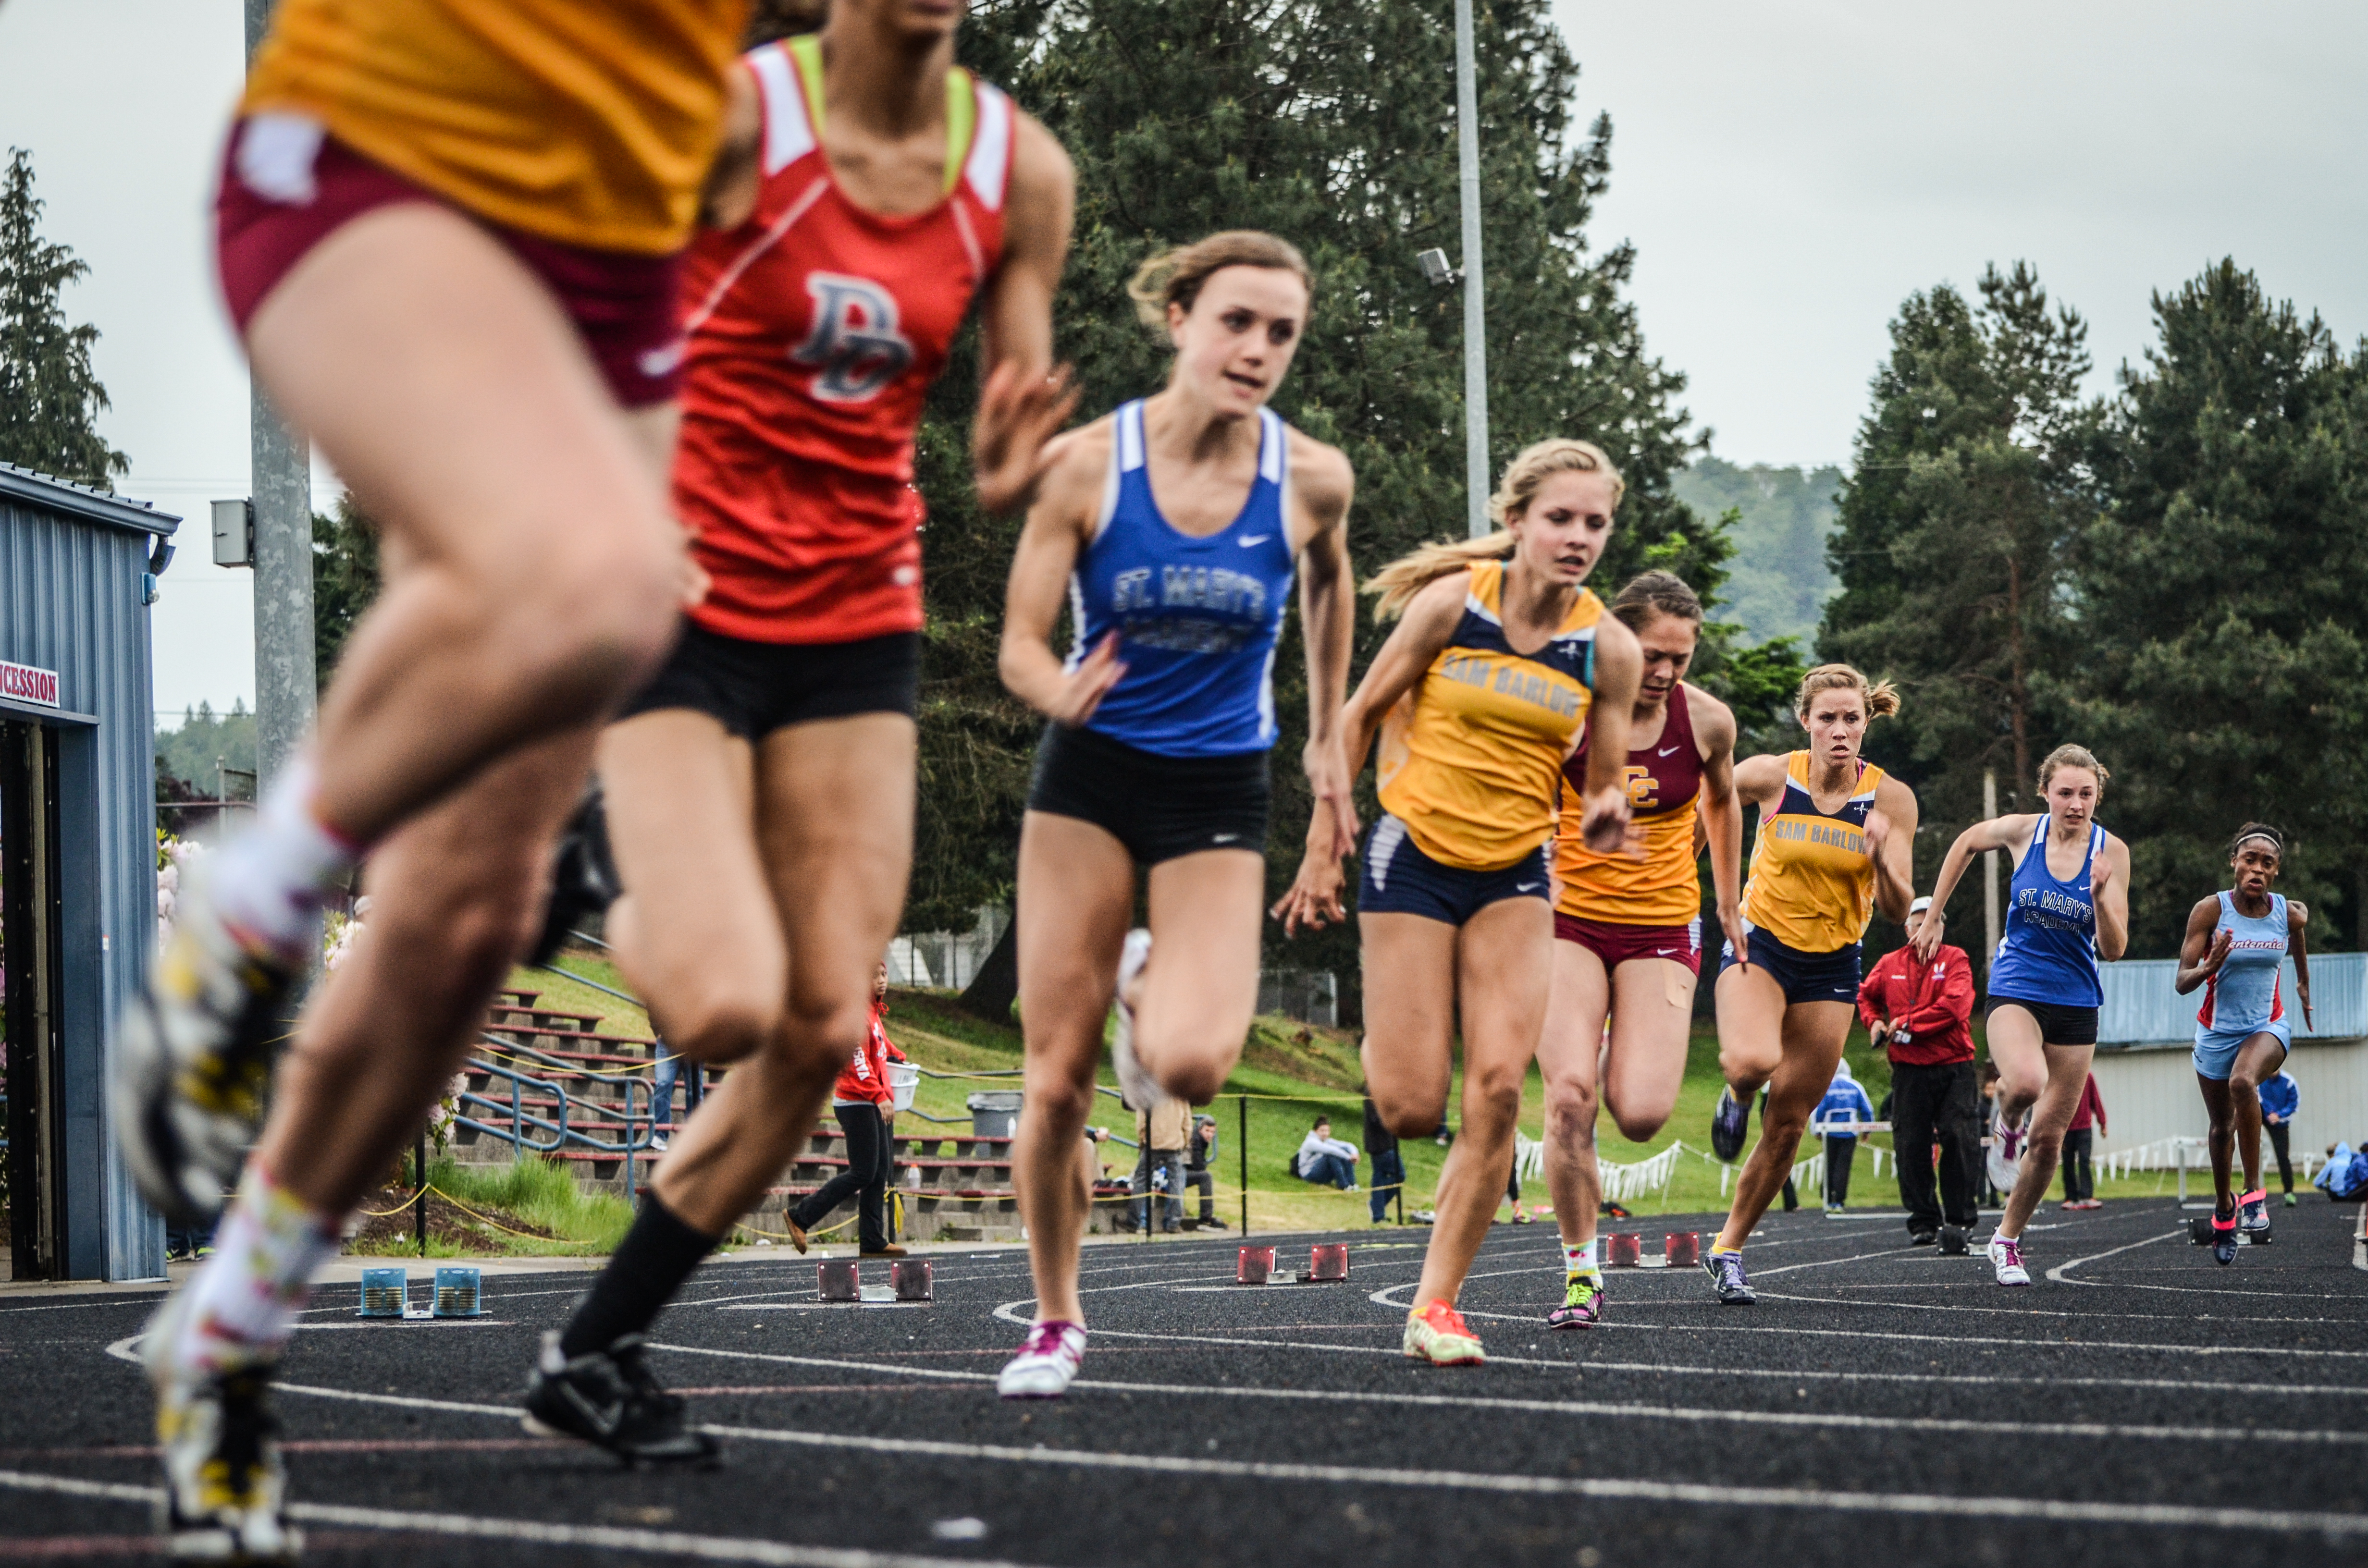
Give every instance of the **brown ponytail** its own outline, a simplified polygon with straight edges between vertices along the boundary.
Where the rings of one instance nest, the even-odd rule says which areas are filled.
[[[1796,695],[1795,715],[1805,722],[1814,696],[1823,690],[1845,687],[1854,688],[1861,693],[1870,721],[1897,714],[1901,703],[1896,686],[1888,680],[1871,683],[1863,674],[1850,665],[1835,663],[1817,666],[1805,673]]]

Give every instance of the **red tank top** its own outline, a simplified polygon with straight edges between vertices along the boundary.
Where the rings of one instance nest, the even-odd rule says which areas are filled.
[[[701,233],[686,257],[682,427],[673,473],[674,502],[713,585],[690,619],[718,634],[772,643],[834,643],[916,630],[922,626],[919,528],[926,508],[913,484],[914,440],[925,397],[977,291],[1000,261],[1015,112],[1007,96],[956,68],[949,90],[949,180],[944,199],[919,214],[887,218],[860,209],[837,188],[820,144],[821,71],[815,41],[799,38],[745,56],[762,100],[759,196],[749,220],[734,230]]]
[[[1650,744],[1630,750],[1624,774],[1631,812],[1642,832],[1644,849],[1641,860],[1623,850],[1608,856],[1592,853],[1577,836],[1573,819],[1557,836],[1556,872],[1563,884],[1558,908],[1575,917],[1618,925],[1672,926],[1684,924],[1697,917],[1701,904],[1694,844],[1694,808],[1702,780],[1702,762],[1691,726],[1684,684],[1671,689],[1661,735]],[[1560,803],[1574,820],[1585,778],[1591,728],[1565,766]]]

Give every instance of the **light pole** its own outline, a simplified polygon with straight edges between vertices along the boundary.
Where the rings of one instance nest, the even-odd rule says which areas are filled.
[[[1492,531],[1486,503],[1490,489],[1479,155],[1473,0],[1455,0],[1455,49],[1464,321],[1464,363],[1467,458],[1467,508],[1469,534],[1475,539]]]
[[[311,727],[314,713],[316,687],[313,630],[313,590],[308,447],[282,425],[251,374],[251,494],[253,500],[254,633],[256,654],[258,795]],[[268,28],[274,0],[245,0],[245,43],[250,62]]]

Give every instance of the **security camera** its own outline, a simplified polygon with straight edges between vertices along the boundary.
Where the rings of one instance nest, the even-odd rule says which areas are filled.
[[[1429,248],[1418,253],[1417,260],[1426,280],[1436,286],[1449,286],[1460,281],[1461,272],[1451,265],[1445,252],[1440,248]]]

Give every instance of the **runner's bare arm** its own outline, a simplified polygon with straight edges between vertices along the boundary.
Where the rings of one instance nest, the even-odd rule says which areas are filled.
[[[1945,929],[1945,906],[1975,854],[2027,842],[2040,819],[2033,814],[2013,814],[1977,823],[1964,830],[1952,844],[1937,876],[1928,911],[1916,937],[1911,940],[1920,961],[1929,962],[1942,942]]]
[[[1307,516],[1308,526],[1298,551],[1302,569],[1301,605],[1309,675],[1309,735],[1303,761],[1312,789],[1314,816],[1332,818],[1335,858],[1353,852],[1358,828],[1351,770],[1347,760],[1341,719],[1354,641],[1355,576],[1347,544],[1347,520],[1354,492],[1354,473],[1346,457],[1336,449],[1293,431],[1291,435],[1290,470],[1292,490]]]
[[[1587,719],[1589,739],[1578,835],[1588,848],[1600,855],[1616,852],[1626,834],[1631,815],[1625,777],[1634,700],[1642,675],[1643,655],[1634,633],[1623,622],[1607,615],[1598,624],[1594,642],[1593,694]]]
[[[1012,694],[1061,724],[1082,725],[1124,671],[1114,632],[1068,672],[1051,647],[1050,638],[1062,608],[1068,578],[1097,516],[1115,423],[1107,416],[1051,443],[1046,475],[1028,513],[1008,580],[1006,615],[998,658],[999,674]]]
[[[2298,900],[2288,899],[2289,953],[2295,967],[2297,995],[2303,1008],[2306,1028],[2314,1027],[2311,1003],[2306,947],[2307,907]]]
[[[1736,725],[1731,709],[1708,693],[1689,685],[1686,699],[1703,766],[1703,786],[1700,821],[1707,835],[1715,903],[1722,932],[1741,930],[1739,912],[1742,803],[1735,783]]]
[[[1076,176],[1064,150],[1033,118],[1020,113],[1017,124],[1002,262],[982,292],[981,324],[985,373],[973,436],[974,482],[982,506],[999,514],[1023,506],[1044,474],[1051,439],[1075,411],[1077,396],[1068,367],[1052,369],[1052,305],[1063,273],[1074,220]]]
[[[1875,878],[1875,903],[1886,918],[1904,924],[1914,897],[1913,843],[1919,814],[1919,807],[1911,788],[1887,775],[1877,787],[1875,801],[1868,814],[1866,835]]]
[[[2218,927],[2220,906],[2217,894],[2201,900],[2191,911],[2183,937],[2180,965],[2174,979],[2175,993],[2187,994],[2217,971],[2232,947],[2231,934]]]
[[[2099,958],[2106,961],[2117,960],[2125,952],[2128,939],[2128,896],[2131,864],[2128,847],[2123,840],[2109,833],[2092,877],[2091,887],[2096,925],[2096,944]]]

